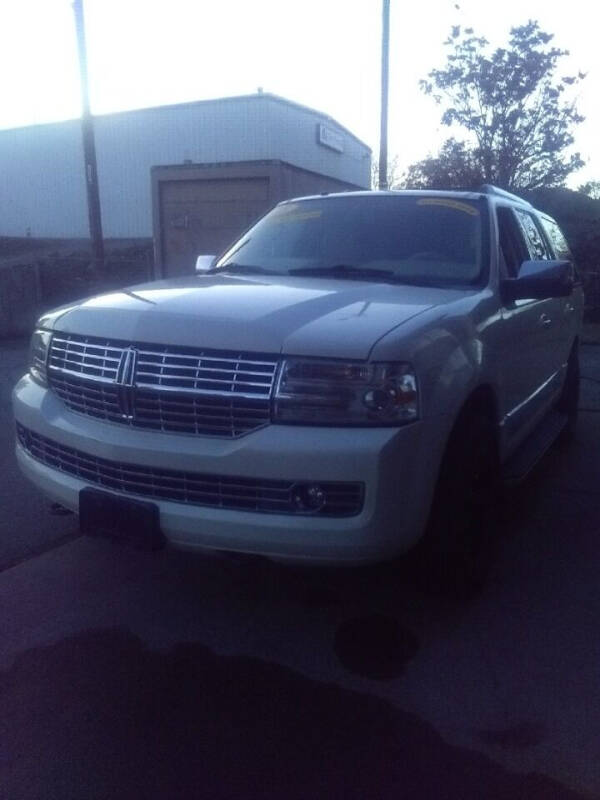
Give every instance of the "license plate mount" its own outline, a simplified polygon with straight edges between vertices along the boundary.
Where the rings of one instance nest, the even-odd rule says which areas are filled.
[[[121,497],[94,488],[83,488],[79,494],[79,518],[81,532],[87,535],[108,538],[113,540],[126,542],[141,550],[158,550],[165,546],[165,538],[160,528],[160,516],[158,506],[153,503]]]

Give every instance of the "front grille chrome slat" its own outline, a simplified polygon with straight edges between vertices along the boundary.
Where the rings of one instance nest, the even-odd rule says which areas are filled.
[[[52,389],[71,410],[108,421],[136,427],[167,432],[235,438],[268,425],[270,421],[270,404],[278,363],[277,358],[245,353],[205,351],[187,347],[159,347],[67,334],[54,334],[49,359],[49,381]]]
[[[182,388],[191,381],[192,384],[205,383],[231,385],[232,379],[214,378],[202,378],[194,376],[188,376],[180,374],[172,374],[168,376],[140,371],[136,374],[143,378],[155,377],[158,379],[156,383],[145,381],[140,381],[138,385],[153,386],[155,385],[160,386],[166,381],[170,381],[170,386],[178,386],[184,381]],[[239,378],[235,381],[245,386],[259,387],[264,388],[266,384],[260,382],[240,381]]]
[[[52,356],[58,360],[65,359],[80,359],[75,363],[80,363],[84,356],[86,360],[107,361],[111,361],[118,365],[120,358],[116,356],[111,356],[103,354],[96,355],[88,351],[86,353],[64,348],[54,345],[53,350],[54,356]]]
[[[58,443],[32,431],[17,423],[17,435],[19,443],[30,456],[47,466],[91,484],[122,493],[186,504],[268,513],[291,514],[306,514],[294,504],[296,481],[207,474],[124,463],[97,457]],[[319,484],[327,496],[327,503],[315,514],[319,516],[338,517],[354,516],[363,509],[364,484],[352,482],[324,482]]]
[[[51,378],[56,370],[59,374],[69,375],[81,378],[84,374],[86,378],[95,380],[94,382],[110,384],[115,384],[116,373],[111,377],[98,375],[90,370],[90,374],[64,367],[59,367],[50,362],[49,366]]]
[[[199,388],[161,385],[159,388],[154,384],[137,382],[136,386],[140,389],[153,389],[160,388],[161,394],[179,394],[183,395],[187,394],[210,397],[232,397],[248,399],[265,399],[264,393],[238,392],[234,394],[230,391],[205,388]]]
[[[198,360],[198,355],[191,355],[184,352],[175,352],[174,348],[169,348],[159,351],[149,351],[141,347],[139,353],[140,361],[144,363],[156,363],[161,364],[164,356],[171,356],[178,359]],[[226,355],[221,356],[217,355],[209,356],[201,355],[202,362],[213,363],[230,363],[239,361],[254,366],[264,366],[269,372],[273,366],[273,361],[262,361],[252,360],[251,356],[247,357]],[[158,361],[144,361],[148,357],[156,358]]]

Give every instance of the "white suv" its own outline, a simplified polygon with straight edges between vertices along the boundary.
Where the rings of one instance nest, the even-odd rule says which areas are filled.
[[[478,535],[478,510],[500,472],[507,479],[521,478],[561,431],[575,422],[579,376],[577,354],[583,299],[567,244],[555,222],[516,197],[486,185],[478,192],[361,192],[303,198],[282,203],[266,215],[209,268],[188,277],[153,283],[99,296],[43,315],[33,336],[30,371],[14,388],[18,461],[24,473],[52,500],[80,514],[83,529],[136,539],[152,547],[167,542],[177,547],[245,552],[286,560],[344,563],[374,562],[408,550],[426,531],[442,552],[460,552]]]

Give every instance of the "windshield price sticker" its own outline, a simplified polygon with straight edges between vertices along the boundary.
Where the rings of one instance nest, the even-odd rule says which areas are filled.
[[[306,211],[304,212],[292,211],[275,216],[271,220],[272,223],[277,224],[290,223],[303,221],[322,217],[322,210],[316,210],[314,211]]]
[[[435,205],[442,206],[456,210],[458,210],[473,216],[479,216],[479,210],[471,205],[450,199],[446,198],[425,198],[417,201],[417,205],[423,206],[428,205]]]

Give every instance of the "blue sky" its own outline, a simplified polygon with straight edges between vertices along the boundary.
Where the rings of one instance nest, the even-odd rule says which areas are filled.
[[[95,113],[255,92],[258,87],[324,111],[349,128],[378,152],[380,41],[381,0],[129,0],[85,0],[92,108]],[[390,151],[403,167],[435,150],[448,131],[439,125],[439,109],[419,91],[418,82],[432,67],[443,65],[443,43],[452,24],[472,25],[495,44],[502,43],[510,27],[534,18],[556,36],[556,44],[572,51],[564,70],[583,70],[589,74],[578,90],[580,110],[587,116],[577,133],[577,146],[589,164],[571,180],[572,185],[600,176],[600,57],[596,21],[589,0],[505,0],[501,2],[474,0],[453,0],[391,0]],[[73,18],[70,0],[0,0],[0,69],[3,76],[0,109],[0,127],[5,128],[73,117],[79,113],[79,94]]]

